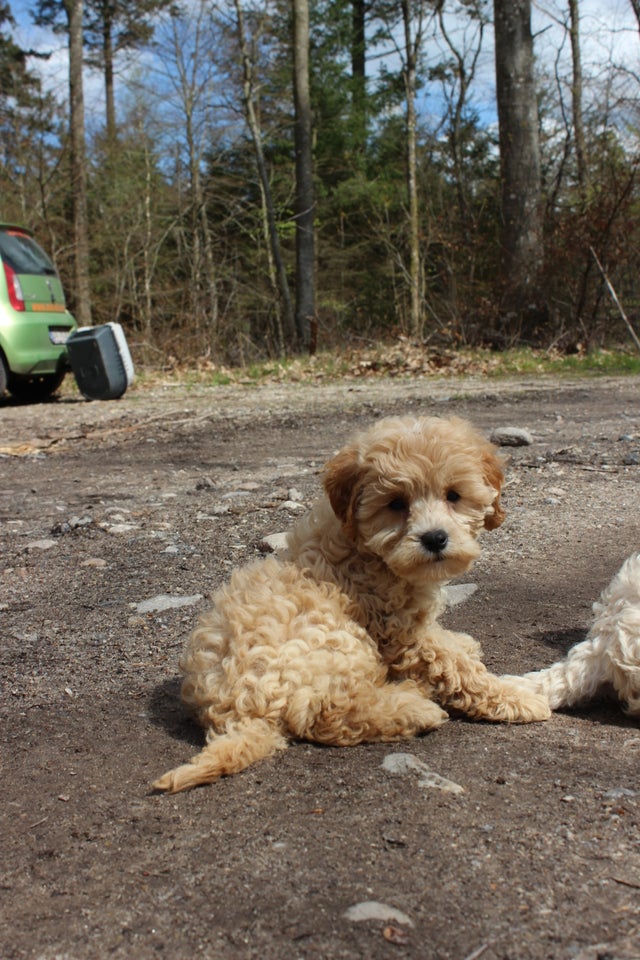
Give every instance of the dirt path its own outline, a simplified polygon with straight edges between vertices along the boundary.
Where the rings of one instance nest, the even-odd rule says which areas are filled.
[[[434,734],[412,742],[337,750],[302,744],[235,777],[172,799],[149,792],[152,779],[196,750],[201,739],[176,700],[176,658],[206,598],[236,564],[256,555],[263,535],[284,529],[317,492],[320,465],[353,430],[390,411],[470,416],[485,432],[506,424],[531,430],[535,443],[514,450],[504,499],[508,521],[484,540],[484,554],[469,578],[478,586],[472,597],[447,615],[447,622],[479,637],[493,670],[517,672],[550,662],[585,634],[593,601],[629,553],[639,548],[640,379],[585,382],[370,381],[325,385],[134,390],[117,403],[89,404],[73,399],[29,408],[0,403],[0,611],[1,661],[0,736],[3,772],[0,959],[49,960],[158,957],[274,960],[407,957],[417,960],[627,960],[640,958],[640,730],[612,704],[555,716],[545,725],[506,728],[454,720]],[[422,764],[465,790],[462,794],[426,786]]]

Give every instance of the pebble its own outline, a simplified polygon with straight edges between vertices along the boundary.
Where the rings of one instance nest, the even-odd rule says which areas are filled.
[[[444,591],[447,607],[450,608],[460,605],[472,596],[477,590],[477,584],[473,583],[457,584],[444,587]]]
[[[407,914],[400,910],[394,907],[378,901],[364,901],[351,906],[343,913],[346,919],[356,922],[371,920],[390,921],[400,924],[413,927],[413,922]]]
[[[291,512],[304,512],[306,509],[305,505],[300,502],[294,500],[288,499],[281,504],[279,508],[288,510]]]
[[[287,543],[288,537],[287,533],[275,533],[265,536],[258,544],[258,549],[263,553],[273,553],[278,554],[285,553],[287,549]]]
[[[50,539],[41,539],[27,543],[26,548],[28,550],[41,550],[43,551],[48,550],[58,545],[56,540]]]
[[[619,800],[625,798],[631,798],[637,796],[637,791],[628,788],[620,787],[609,789],[603,796],[603,799],[608,800]]]
[[[109,522],[102,522],[98,524],[99,528],[110,534],[117,535],[121,535],[126,534],[138,529],[138,525],[136,524],[120,522],[113,523]]]
[[[89,558],[81,562],[81,566],[86,567],[93,567],[99,569],[103,569],[107,567],[107,561],[101,558]]]
[[[523,428],[513,427],[500,427],[494,429],[490,436],[490,441],[499,446],[526,446],[530,445],[534,442],[532,434],[527,430]]]
[[[431,770],[425,763],[409,753],[396,752],[389,754],[383,759],[382,768],[393,775],[418,775],[418,786],[440,789],[445,792],[456,794],[461,794],[465,792],[463,787]]]
[[[199,594],[190,596],[162,594],[134,604],[135,609],[139,613],[149,613],[162,612],[171,609],[194,605],[204,598]]]

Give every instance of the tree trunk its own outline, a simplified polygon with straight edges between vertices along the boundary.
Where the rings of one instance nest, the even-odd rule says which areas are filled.
[[[313,352],[316,326],[315,309],[314,254],[314,204],[312,138],[312,118],[310,94],[309,61],[309,0],[293,0],[294,95],[295,105],[296,235],[296,306],[295,313],[296,329],[299,343]]]
[[[572,69],[573,73],[572,88],[572,107],[575,155],[576,159],[576,173],[581,200],[585,202],[587,183],[585,140],[582,105],[582,93],[583,89],[579,25],[579,15],[578,0],[569,0],[570,28],[570,34],[572,54]]]
[[[533,44],[530,22],[531,7],[530,0],[494,0],[496,78],[502,188],[502,319],[503,333],[512,339],[533,337],[544,312],[540,284],[543,255],[542,220],[540,199],[541,183],[537,104],[533,66]]]
[[[402,0],[402,11],[405,40],[405,61],[404,74],[406,98],[407,154],[407,180],[409,215],[409,268],[410,302],[409,329],[410,335],[418,339],[422,337],[421,286],[421,263],[419,237],[419,214],[417,164],[416,73],[417,59],[417,40],[414,44],[411,34],[413,12],[411,0]]]
[[[112,25],[111,18],[105,13],[103,28],[103,62],[105,89],[106,119],[106,130],[107,142],[111,148],[115,143],[116,135],[116,122],[114,88],[114,65]]]
[[[366,45],[365,22],[366,0],[352,0],[351,70],[352,86],[352,126],[354,141],[354,151],[359,158],[363,158],[366,150],[367,128],[366,87]]]
[[[71,157],[71,185],[73,201],[75,254],[75,315],[80,326],[91,325],[91,313],[89,271],[89,251],[87,193],[87,178],[84,115],[83,82],[83,35],[82,31],[83,11],[83,0],[66,0],[66,9],[69,29],[69,70]]]
[[[261,128],[255,108],[254,74],[252,61],[246,41],[243,9],[240,0],[235,0],[239,44],[243,67],[243,101],[246,118],[253,144],[260,184],[264,220],[266,224],[266,232],[275,281],[275,293],[279,293],[285,315],[281,324],[279,309],[276,335],[279,341],[278,346],[280,353],[284,352],[284,341],[290,344],[294,342],[296,333],[294,313],[286,270],[277,229],[277,224],[266,160],[264,155]]]

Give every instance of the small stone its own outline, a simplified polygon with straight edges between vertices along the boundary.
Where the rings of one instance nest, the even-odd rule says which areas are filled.
[[[423,761],[408,753],[397,752],[386,755],[381,766],[388,772],[394,775],[408,775],[417,774],[419,786],[439,789],[445,792],[456,794],[461,794],[465,792],[463,787],[431,770]]]
[[[473,583],[448,585],[444,589],[447,608],[451,608],[457,606],[464,602],[477,591],[477,584]]]
[[[109,522],[101,522],[98,527],[106,532],[113,535],[124,535],[138,529],[138,525],[136,524],[120,522],[113,523]]]
[[[526,429],[514,427],[500,427],[493,430],[490,436],[490,441],[499,446],[526,446],[530,445],[534,442],[532,434]]]
[[[603,799],[608,800],[619,800],[625,798],[637,797],[637,791],[628,788],[620,787],[609,789],[603,796]]]
[[[134,604],[135,609],[139,613],[151,613],[162,612],[171,609],[194,605],[204,598],[199,594],[190,596],[176,595],[170,595],[162,594]]]
[[[290,511],[296,513],[304,512],[307,508],[302,503],[292,500],[286,500],[280,505],[281,509],[286,509]]]
[[[216,485],[215,481],[209,476],[205,476],[198,481],[195,486],[196,491],[197,490],[213,489]]]
[[[288,492],[288,499],[292,501],[300,503],[304,500],[304,496],[300,491],[295,488],[291,488]]]
[[[28,550],[38,550],[45,551],[57,546],[57,541],[52,539],[40,539],[42,540],[37,540],[27,543],[26,548]]]
[[[91,567],[99,569],[103,569],[107,567],[107,561],[102,558],[89,558],[81,562],[81,566],[86,567]]]
[[[371,920],[390,921],[407,926],[413,927],[413,922],[407,914],[396,908],[381,902],[375,901],[365,901],[349,907],[346,911],[344,915],[346,919],[356,922]]]
[[[288,537],[287,533],[277,533],[266,535],[258,544],[259,551],[263,553],[272,553],[279,554],[287,551]]]

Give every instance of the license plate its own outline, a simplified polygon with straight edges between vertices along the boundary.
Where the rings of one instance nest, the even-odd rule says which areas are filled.
[[[49,338],[52,344],[57,345],[64,345],[67,341],[71,331],[69,330],[60,330],[50,329],[49,334]]]

